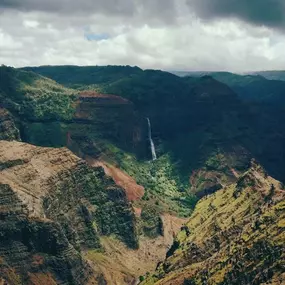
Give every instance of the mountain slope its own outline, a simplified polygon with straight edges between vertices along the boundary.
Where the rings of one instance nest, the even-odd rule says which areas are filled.
[[[253,72],[250,74],[257,74],[262,76],[270,80],[280,80],[285,81],[285,71],[283,70],[278,70],[280,71],[274,70],[270,71],[267,71]]]
[[[43,278],[50,279],[50,284],[88,284],[89,280],[100,277],[100,271],[95,274],[88,264],[84,261],[80,253],[83,249],[101,250],[100,235],[113,235],[127,244],[130,248],[136,248],[138,244],[133,211],[127,200],[125,192],[106,176],[102,168],[91,168],[83,161],[64,148],[57,149],[36,147],[25,143],[0,141],[0,152],[1,170],[0,174],[1,188],[1,244],[0,249],[1,263],[0,274],[10,284],[29,284],[35,280],[39,279],[36,284],[43,284]]]
[[[25,67],[20,70],[30,71],[52,79],[61,84],[69,87],[76,88],[86,85],[95,85],[106,84],[118,81],[127,77],[130,77],[134,75],[140,74],[144,71],[138,67],[124,66],[111,66],[113,65],[105,66],[71,66],[65,65],[67,66],[51,66],[29,67]]]
[[[250,170],[243,174],[236,183],[200,200],[190,219],[180,233],[167,255],[166,261],[160,265],[155,274],[141,284],[159,284],[164,285],[177,284],[227,284],[231,285],[238,284],[283,284],[285,280],[285,250],[284,246],[285,232],[285,191],[282,184],[267,175],[265,171],[254,162]]]
[[[185,77],[189,76],[197,78],[204,76],[210,76],[223,83],[227,85],[238,94],[241,99],[247,102],[264,103],[272,105],[277,108],[281,103],[284,109],[284,105],[285,101],[284,96],[285,85],[282,71],[278,72],[279,71],[274,72],[257,72],[243,75],[226,72],[176,72],[175,74]]]

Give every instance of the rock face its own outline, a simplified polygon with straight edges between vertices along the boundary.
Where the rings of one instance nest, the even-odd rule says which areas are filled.
[[[134,214],[128,203],[125,192],[106,176],[102,167],[92,168],[65,148],[56,149],[36,147],[28,144],[17,142],[0,141],[0,189],[1,193],[0,206],[1,225],[0,230],[0,276],[10,284],[98,284],[100,277],[83,259],[80,253],[82,249],[101,249],[99,236],[114,234],[130,247],[137,248],[137,242],[134,224]]]
[[[29,211],[26,206],[19,198],[9,185],[0,184],[1,199],[0,206],[1,227],[0,250],[0,276],[10,285],[23,284],[87,284],[92,277],[92,270],[82,258],[78,251],[70,244],[59,224],[47,219],[42,219],[28,216]]]
[[[13,117],[6,109],[2,108],[0,108],[0,140],[20,140],[20,133],[14,122]]]
[[[80,93],[75,105],[75,111],[72,123],[66,124],[64,128],[67,132],[67,143],[69,147],[78,153],[96,156],[102,155],[104,151],[104,142],[108,141],[118,146],[122,149],[129,151],[136,151],[142,140],[142,130],[140,124],[140,120],[134,110],[134,105],[129,101],[119,96],[103,94],[100,94],[93,91],[85,91]]]
[[[159,284],[163,285],[178,284],[222,284],[226,285],[241,284],[284,284],[285,256],[284,240],[285,236],[285,191],[282,184],[267,175],[259,165],[253,163],[251,169],[238,179],[236,183],[200,200],[190,220],[182,230],[167,255],[166,261],[158,267],[156,274],[146,280],[143,284]]]
[[[95,160],[91,158],[87,158],[86,160],[90,165],[95,166],[99,166],[103,167],[106,174],[107,175],[111,177],[115,182],[115,183],[124,189],[126,193],[127,197],[129,201],[135,201],[140,200],[143,196],[145,192],[144,188],[140,185],[138,185],[136,181],[130,176],[126,173],[120,169],[103,161],[101,161]]]

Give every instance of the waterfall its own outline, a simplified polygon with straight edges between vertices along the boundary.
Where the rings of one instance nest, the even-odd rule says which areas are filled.
[[[153,161],[157,159],[157,157],[155,149],[154,143],[152,139],[151,123],[150,122],[149,118],[147,118],[148,126],[148,138],[150,143],[152,158]]]

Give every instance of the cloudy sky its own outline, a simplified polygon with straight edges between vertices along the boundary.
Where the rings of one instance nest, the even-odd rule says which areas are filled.
[[[285,0],[280,0],[0,0],[0,64],[15,66],[24,66],[64,64],[89,65],[104,65],[108,64],[125,65],[137,65],[143,68],[153,68],[171,70],[226,70],[238,72],[260,70],[285,69]]]

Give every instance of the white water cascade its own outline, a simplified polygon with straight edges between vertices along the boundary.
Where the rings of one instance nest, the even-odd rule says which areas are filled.
[[[157,157],[155,149],[154,143],[152,139],[151,123],[150,122],[149,118],[147,118],[148,126],[148,138],[150,143],[152,158],[153,161],[157,159]]]

